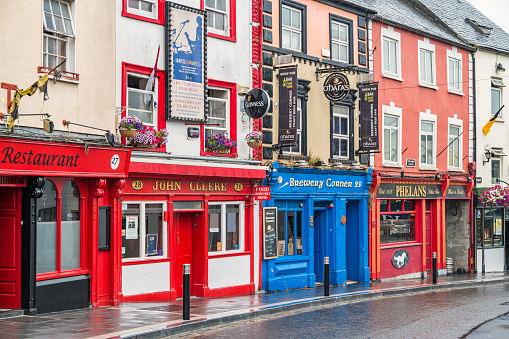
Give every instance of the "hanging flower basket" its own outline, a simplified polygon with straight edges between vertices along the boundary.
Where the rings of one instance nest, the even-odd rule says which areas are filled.
[[[134,129],[119,129],[121,136],[125,138],[132,138],[137,134],[138,130]]]
[[[264,136],[262,132],[260,131],[252,131],[246,135],[245,140],[246,140],[249,147],[252,148],[257,148],[261,146],[263,139],[264,141]]]
[[[260,141],[248,141],[247,144],[250,148],[257,148],[261,146],[262,144],[262,142]]]

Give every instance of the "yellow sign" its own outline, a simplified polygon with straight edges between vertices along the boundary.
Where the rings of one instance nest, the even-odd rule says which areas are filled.
[[[143,187],[143,182],[139,180],[135,180],[137,181],[133,181],[131,185],[134,190],[141,190]]]
[[[236,183],[234,186],[235,191],[239,192],[242,191],[243,187],[242,183]]]

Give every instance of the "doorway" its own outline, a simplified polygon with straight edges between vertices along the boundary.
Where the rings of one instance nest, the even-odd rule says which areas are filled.
[[[21,190],[14,188],[0,188],[0,308],[13,309],[21,309],[21,207]]]
[[[346,260],[347,280],[351,282],[356,282],[361,280],[360,277],[361,272],[360,270],[363,266],[360,260],[359,249],[360,243],[360,232],[359,213],[361,213],[359,209],[360,200],[347,200],[346,203]]]
[[[201,213],[191,212],[174,212],[173,222],[175,235],[174,240],[176,251],[176,258],[175,263],[176,267],[173,269],[174,275],[174,285],[176,292],[176,297],[180,299],[183,295],[183,264],[191,264],[190,289],[191,295],[196,295],[197,290],[193,287],[197,284],[198,260],[199,246],[197,245],[201,242],[195,240],[201,238],[199,233],[201,229],[200,225],[201,217]]]
[[[324,279],[324,257],[328,255],[326,255],[326,226],[325,218],[326,216],[325,209],[321,210],[315,209],[313,218],[314,238],[314,270],[316,281],[317,282],[323,283]]]

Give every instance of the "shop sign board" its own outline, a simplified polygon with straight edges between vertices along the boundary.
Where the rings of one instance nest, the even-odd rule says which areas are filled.
[[[359,86],[360,128],[360,151],[374,151],[379,150],[378,115],[378,84]]]
[[[406,158],[406,166],[409,167],[415,167],[416,165],[416,161],[417,160],[408,158],[407,160]]]
[[[310,193],[333,192],[356,193],[363,193],[367,187],[365,187],[366,177],[365,175],[339,175],[317,174],[293,173],[289,174],[283,173],[279,173],[280,175],[276,183],[273,184],[272,189],[272,193]]]
[[[450,185],[452,186],[449,186],[446,192],[446,198],[461,199],[467,198],[467,191],[466,186],[454,185]]]
[[[378,189],[376,197],[379,199],[397,198],[414,199],[442,198],[442,186],[438,184],[412,183],[389,183],[381,184]]]
[[[280,146],[292,146],[296,144],[297,140],[297,67],[288,67],[280,70],[279,75],[279,134],[278,138]]]
[[[324,82],[323,86],[323,90],[324,94],[328,100],[335,102],[340,102],[344,100],[347,96],[350,90],[350,86],[348,78],[344,74],[340,73],[333,73],[328,76]]]
[[[255,200],[270,200],[271,198],[271,193],[270,186],[258,186],[260,187],[255,187]]]
[[[131,149],[114,148],[103,146],[87,146],[76,144],[32,141],[17,139],[0,138],[0,170],[3,175],[70,176],[74,175],[84,177],[126,177],[130,160]]]
[[[277,227],[277,207],[264,207],[263,210],[263,235],[264,259],[270,259],[278,257],[278,250]]]
[[[246,98],[244,102],[244,108],[246,113],[250,118],[255,119],[259,119],[266,115],[270,108],[271,101],[267,92],[263,89],[255,88],[248,92]]]
[[[205,122],[207,114],[207,106],[205,105],[207,76],[206,69],[207,51],[204,45],[207,34],[206,12],[204,11],[166,1],[166,48],[168,77],[167,78],[167,95],[166,116],[167,120],[180,120]]]
[[[216,194],[234,194],[251,195],[251,185],[247,182],[226,181],[218,180],[212,180],[208,181],[204,180],[192,180],[147,178],[128,178],[124,193],[138,193],[142,194],[147,193],[173,193],[171,194],[180,193],[190,194],[195,193],[203,194],[206,193]]]

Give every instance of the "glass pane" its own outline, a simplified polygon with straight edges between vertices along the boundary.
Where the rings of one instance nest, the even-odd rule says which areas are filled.
[[[226,102],[224,102],[211,100],[209,101],[210,105],[210,117],[217,118],[226,119]]]
[[[296,239],[297,255],[303,254],[302,234],[302,212],[297,210],[296,215]]]
[[[424,132],[433,132],[433,123],[423,122],[421,124],[421,130]]]
[[[383,69],[387,71],[390,71],[389,64],[390,57],[389,56],[389,41],[384,39],[383,42]]]
[[[347,135],[348,133],[348,119],[346,118],[341,118],[341,134],[343,135]]]
[[[203,207],[202,201],[174,201],[173,205],[173,209],[176,210],[189,210],[202,209]]]
[[[162,204],[148,204],[148,202],[145,206],[145,225],[146,243],[145,254],[146,256],[157,255],[163,255],[163,208]]]
[[[291,32],[288,30],[282,29],[282,47],[285,48],[291,48]]]
[[[332,52],[331,50],[332,56],[331,54],[332,59],[338,60],[339,58],[339,44],[335,43],[334,43],[330,46],[332,47]]]
[[[348,30],[346,26],[342,25],[340,27],[340,40],[344,42],[348,42],[348,35],[347,37]]]
[[[390,212],[397,212],[402,211],[402,200],[391,200],[390,205]]]
[[[398,148],[399,150],[398,141],[398,131],[396,130],[392,130],[391,133],[391,161],[396,162],[398,162],[399,157],[398,156]]]
[[[427,138],[427,148],[426,152],[427,160],[427,164],[433,164],[433,140],[431,135],[428,135]]]
[[[299,29],[301,28],[300,17],[300,12],[298,11],[292,10],[291,13],[292,17],[291,19],[292,23],[292,27],[297,28],[295,29]]]
[[[37,216],[36,263],[36,274],[56,271],[57,243],[57,194],[56,189],[52,182],[48,180],[46,180],[43,190],[43,195],[37,202],[36,214]]]
[[[50,12],[51,14],[51,10],[49,0],[44,0],[44,5],[43,3],[44,8],[43,6],[45,12]]]
[[[500,93],[501,93],[499,89],[496,89],[492,88],[491,91],[491,114],[494,115],[500,108]]]
[[[292,40],[291,45],[292,43],[292,49],[299,51],[301,50],[301,38],[300,33],[292,32]]]
[[[240,249],[240,209],[239,205],[235,204],[227,204],[226,207],[226,251],[232,250],[236,250]]]
[[[421,135],[421,163],[426,163],[426,137],[425,135]]]
[[[335,138],[333,140],[333,156],[337,156],[341,155],[339,153],[339,147],[340,149],[339,143],[340,145],[339,139]]]
[[[345,45],[340,45],[340,60],[345,61],[345,62],[348,61],[348,47]]]
[[[53,14],[56,15],[61,16],[60,5],[58,1],[52,0],[51,1],[51,5]]]
[[[348,141],[344,139],[341,139],[341,156],[344,157],[348,156]]]
[[[141,220],[140,209],[139,204],[126,204],[126,209],[122,208],[122,258],[136,258],[140,257],[140,231],[139,229]]]
[[[216,3],[217,7],[216,7],[218,10],[226,12],[226,0],[216,0]]]
[[[129,0],[128,3],[128,7],[136,9],[139,9],[139,1],[141,0]]]
[[[76,183],[72,181],[67,181],[63,187],[61,194],[62,198],[61,203],[61,271],[80,268],[80,191]]]
[[[459,129],[461,128],[454,126],[450,126],[450,132],[451,136],[456,137],[459,135]]]
[[[70,14],[69,7],[68,3],[66,3],[62,2],[61,4],[62,16],[66,19],[70,19]]]
[[[54,26],[51,14],[45,13],[44,13],[46,25],[48,30],[53,30],[55,29]]]
[[[142,1],[140,4],[141,4],[141,8],[140,9],[144,11],[151,12],[153,11],[153,4],[149,2]]]
[[[433,78],[433,53],[428,51],[427,53],[426,51],[426,81],[431,82],[429,83],[434,83]]]
[[[66,41],[62,40],[58,40],[58,55],[64,57],[66,56]]]
[[[209,216],[208,221],[209,225],[208,236],[208,252],[217,252],[222,250],[221,241],[222,234],[221,221],[222,216],[221,215],[221,205],[209,205]]]
[[[207,10],[207,27],[210,27],[214,28],[215,26],[214,22],[215,14],[213,11]]]
[[[390,67],[391,65],[390,71],[395,74],[399,73],[398,72],[398,58],[397,43],[393,41],[390,42],[391,47],[390,58]]]
[[[455,87],[455,83],[454,68],[454,61],[451,59],[449,59],[449,84],[451,87]]]
[[[415,200],[404,200],[404,210],[407,211],[415,211]]]
[[[215,28],[219,30],[224,31],[225,29],[225,15],[221,13],[215,13]]]
[[[388,210],[388,200],[380,200],[380,212],[387,212]]]
[[[47,52],[51,54],[57,54],[57,41],[55,39],[51,38],[48,37],[47,48]]]
[[[153,105],[152,102],[152,95],[135,91],[128,90],[128,104],[129,108],[132,108],[147,111],[151,111]],[[147,101],[145,97],[147,95],[151,99]]]
[[[285,211],[278,210],[278,241],[278,256],[285,256],[286,248],[286,224]]]
[[[286,26],[291,26],[291,10],[288,8],[283,7],[282,12],[282,24]]]
[[[206,0],[205,5],[207,7],[211,8],[215,8],[215,0]]]
[[[339,25],[335,23],[332,23],[331,26],[331,38],[336,40],[339,39]]]
[[[209,89],[208,92],[208,97],[223,99],[228,99],[228,91],[224,90],[214,89]]]
[[[384,129],[384,159],[390,161],[390,130],[388,129]]]
[[[491,161],[492,179],[492,184],[499,184],[500,174],[500,160],[496,159],[492,159]]]
[[[424,50],[420,50],[420,79],[425,81],[426,79],[426,67],[425,56],[425,52]]]
[[[339,124],[340,118],[336,116],[334,116],[333,119],[333,133],[335,134],[339,134],[340,128]]]
[[[391,243],[412,241],[415,240],[415,215],[409,214],[388,214],[386,215],[381,215],[380,238],[381,243]]]
[[[53,68],[58,65],[57,60],[58,59],[54,56],[48,56],[48,62],[47,67],[52,68]]]
[[[398,127],[398,118],[396,117],[394,117],[386,115],[384,117],[384,125],[387,126],[394,127]]]
[[[288,255],[295,255],[295,212],[293,211],[288,211],[287,214],[287,226],[288,238],[288,242],[287,247],[288,245]]]

